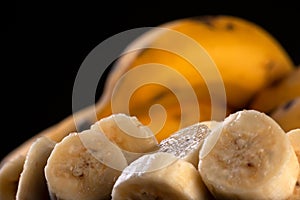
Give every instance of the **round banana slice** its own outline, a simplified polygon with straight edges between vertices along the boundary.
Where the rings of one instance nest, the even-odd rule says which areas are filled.
[[[199,171],[205,184],[214,196],[218,199],[258,199],[262,200],[273,199],[287,199],[293,192],[299,171],[299,164],[295,153],[286,134],[276,122],[270,117],[263,113],[253,110],[243,110],[232,114],[227,117],[219,128],[214,129],[210,135],[205,140],[200,152]]]
[[[49,191],[54,199],[73,200],[95,200],[110,199],[111,191],[114,184],[121,171],[127,166],[127,162],[119,148],[108,140],[105,135],[100,132],[89,130],[78,133],[72,133],[65,137],[61,142],[57,143],[50,156],[48,159],[45,169],[45,174]]]
[[[21,171],[22,173],[24,163],[25,161],[25,156],[21,155],[20,156],[16,156],[14,157],[10,160],[6,161],[5,165],[2,166],[0,170],[0,199],[3,200],[15,200],[16,198],[17,189],[20,175]]]
[[[300,163],[300,128],[298,129],[294,129],[288,132],[287,135],[293,147],[298,159],[299,165]],[[288,198],[288,200],[299,200],[300,198],[300,173],[299,173],[297,181],[295,186],[294,191],[291,197]]]
[[[42,136],[32,143],[31,147],[27,153],[24,165],[23,170],[20,176],[16,198],[17,200],[32,199],[49,199],[49,193],[48,191],[44,173],[44,168],[46,164],[48,158],[56,143],[44,136]]]
[[[155,151],[158,149],[158,143],[156,138],[153,132],[148,127],[144,125],[134,116],[129,116],[122,113],[114,114],[107,117],[101,119],[91,126],[91,129],[94,130],[103,132],[109,140],[117,145],[121,148],[128,163],[130,163],[139,157],[147,153]]]
[[[157,199],[172,200],[176,199],[185,200],[198,200],[209,199],[210,195],[206,187],[202,181],[199,173],[191,163],[178,158],[171,154],[162,152],[151,153],[153,154],[144,155],[133,162],[126,168],[124,170],[117,180],[113,188],[112,195],[112,200],[122,200],[126,199],[131,200],[135,199],[144,200]]]
[[[197,123],[195,124],[182,129],[176,132],[167,138],[161,141],[159,145],[159,151],[161,152],[165,152],[170,153],[177,157],[185,160],[191,163],[197,168],[198,168],[199,156],[199,152],[202,145],[205,137],[209,134],[210,130],[207,126],[207,125],[211,124],[207,122],[208,123]]]

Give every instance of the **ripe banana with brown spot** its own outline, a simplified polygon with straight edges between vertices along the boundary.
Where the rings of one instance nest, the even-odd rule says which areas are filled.
[[[300,96],[298,96],[298,97],[287,102],[283,104],[278,107],[274,111],[270,113],[270,116],[287,132],[294,129],[299,128],[300,128]]]
[[[250,104],[249,108],[257,110],[262,112],[269,113],[274,112],[277,108],[290,101],[298,97],[300,97],[300,66],[296,67],[298,68],[295,68],[291,71],[279,81],[269,87],[266,88],[256,94],[254,98]]]
[[[21,155],[17,156],[19,157],[16,156],[12,159],[6,162],[2,167],[0,170],[0,199],[3,200],[15,200],[16,198],[17,189],[20,175],[23,169],[24,162],[25,160],[25,156]]]
[[[243,108],[247,105],[256,93],[280,79],[293,70],[294,65],[291,59],[283,47],[265,30],[254,23],[237,17],[220,15],[221,16],[209,16],[197,18],[186,18],[173,21],[157,26],[160,28],[165,28],[171,32],[166,31],[152,37],[142,36],[132,43],[132,47],[136,44],[142,44],[145,48],[138,51],[131,52],[124,54],[115,65],[116,69],[120,69],[126,71],[144,66],[150,67],[156,63],[160,64],[174,70],[182,77],[188,80],[197,97],[199,103],[209,101],[211,98],[207,86],[215,84],[216,78],[209,75],[203,76],[197,70],[195,65],[201,63],[200,59],[196,59],[203,55],[196,47],[198,45],[202,46],[215,63],[220,74],[226,90],[227,104],[223,106],[237,110]],[[178,103],[173,106],[169,105],[174,101],[174,94],[169,88],[176,88],[175,92],[182,91],[186,91],[184,87],[166,71],[162,71],[153,75],[157,81],[161,77],[160,85],[156,84],[149,84],[139,87],[132,96],[129,105],[131,113],[141,119],[148,115],[148,111],[151,105],[161,103],[166,108],[167,116],[172,116],[173,110],[179,107]],[[176,32],[194,40],[197,45],[192,45],[186,40],[178,40],[177,35],[172,33]],[[157,135],[160,141],[170,135],[169,129],[164,129]],[[118,99],[124,102],[121,97],[128,93],[128,86],[118,91],[119,95]],[[128,85],[134,85],[136,79],[126,78],[120,84],[122,87],[123,82],[128,81]],[[179,119],[170,118],[167,119],[166,126],[169,121],[178,123]],[[178,130],[178,125],[171,128],[173,133]],[[200,114],[205,117],[207,113],[200,109]],[[136,73],[136,77],[143,77],[143,74]],[[179,116],[186,113],[180,113],[180,109],[176,111]],[[163,99],[169,99],[167,104],[164,104]],[[210,120],[212,118],[202,118],[201,121],[206,120]],[[181,55],[177,55],[178,52],[185,52]],[[197,120],[188,125],[198,122],[199,118]],[[191,60],[199,62],[190,63]],[[208,62],[204,64],[210,66]],[[166,85],[164,80],[168,80]],[[109,112],[109,108],[104,110]],[[100,111],[99,116],[103,116]]]
[[[216,199],[258,199],[262,200],[275,199],[286,199],[292,195],[299,172],[299,164],[295,153],[287,135],[277,123],[272,118],[265,114],[254,110],[243,110],[229,115],[222,123],[222,125],[212,130],[212,132],[205,140],[200,152],[199,171],[204,182]]]
[[[16,197],[17,200],[36,199],[49,199],[49,194],[46,181],[44,172],[44,168],[47,162],[47,160],[54,147],[56,143],[53,141],[45,137],[40,137],[32,144],[26,156],[26,157],[22,173],[21,172],[20,178],[18,183],[18,187]]]
[[[288,132],[287,131],[287,135],[293,147],[298,159],[299,164],[300,166],[300,129],[294,129]],[[300,199],[300,173],[299,173],[297,181],[295,185],[294,191],[291,197],[288,198],[288,200],[296,200]]]
[[[126,199],[131,200],[135,199],[144,200],[157,199],[172,200],[176,199],[185,200],[206,200],[212,198],[201,179],[200,175],[196,168],[190,163],[178,158],[171,154],[162,152],[157,152],[151,154],[145,155],[132,162],[128,167],[124,169],[122,173],[117,180],[113,188],[112,195],[112,200],[122,200]]]
[[[53,199],[74,200],[105,200],[110,198],[112,188],[117,178],[121,173],[122,170],[127,166],[127,162],[123,154],[119,148],[108,140],[103,133],[92,130],[86,130],[79,133],[72,133],[67,136],[60,142],[56,145],[48,159],[45,169],[45,174],[49,190]]]

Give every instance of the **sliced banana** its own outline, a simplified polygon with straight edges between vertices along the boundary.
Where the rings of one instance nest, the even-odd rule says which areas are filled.
[[[92,130],[86,130],[79,133],[72,133],[67,136],[60,142],[56,145],[48,159],[45,169],[45,174],[48,185],[48,188],[52,195],[53,199],[74,200],[95,200],[110,199],[111,191],[114,184],[123,169],[127,166],[127,162],[123,154],[119,148],[108,140],[105,135],[100,132]]]
[[[44,168],[46,164],[48,158],[56,143],[44,136],[39,138],[34,142],[33,142],[26,156],[26,157],[22,173],[21,172],[16,198],[17,200],[34,199],[49,199],[49,193],[48,191],[44,173]]]
[[[10,160],[6,161],[5,165],[2,166],[0,170],[0,199],[3,200],[15,200],[16,196],[17,190],[20,174],[22,172],[24,163],[25,161],[25,156],[21,155],[20,156],[16,156],[11,159],[13,160]]]
[[[200,200],[209,199],[210,195],[206,187],[202,181],[199,173],[192,164],[176,157],[171,154],[163,152],[156,152],[148,155],[144,155],[133,162],[126,168],[124,170],[117,180],[113,188],[112,195],[112,200],[137,200],[135,199],[144,200],[157,199],[172,200],[176,199],[185,200]]]
[[[205,184],[214,196],[218,199],[258,199],[262,200],[273,199],[277,200],[286,199],[293,193],[294,188],[299,172],[299,164],[295,153],[285,133],[277,123],[271,118],[265,114],[254,110],[243,110],[232,114],[227,117],[219,128],[214,129],[210,135],[205,140],[200,152],[199,171]]]
[[[129,116],[125,114],[121,113],[119,114],[113,114],[107,117],[101,119],[91,126],[91,129],[94,130],[103,132],[109,139],[112,142],[118,145],[122,149],[126,159],[130,163],[142,155],[146,153],[152,152],[158,150],[158,143],[153,132],[146,126],[141,123],[135,116]]]
[[[300,129],[293,129],[287,133],[288,138],[289,138],[292,145],[297,156],[299,164],[300,164]],[[294,191],[291,197],[288,198],[288,200],[299,200],[300,198],[300,173],[299,173],[297,181],[295,186]]]
[[[177,157],[185,160],[191,163],[197,168],[198,168],[199,156],[199,151],[203,143],[205,137],[209,134],[210,130],[207,126],[211,123],[209,122],[205,122],[207,123],[197,123],[195,124],[182,129],[176,132],[167,138],[161,141],[159,145],[159,151],[161,152],[165,152],[170,153]]]

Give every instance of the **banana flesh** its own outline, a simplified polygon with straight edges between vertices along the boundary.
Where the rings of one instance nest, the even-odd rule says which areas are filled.
[[[300,163],[300,129],[294,129],[288,132],[287,131],[287,135],[293,147],[298,159],[299,165]],[[300,173],[299,173],[297,181],[295,185],[294,191],[291,197],[288,198],[288,200],[296,200],[300,199]]]
[[[126,168],[124,170],[117,180],[113,188],[112,195],[112,200],[122,200],[126,199],[131,200],[138,199],[142,200],[159,199],[172,200],[176,199],[185,200],[199,200],[210,199],[210,195],[202,181],[200,175],[195,167],[190,163],[178,158],[171,154],[163,152],[157,152],[152,154],[144,155],[133,162]]]
[[[158,142],[155,137],[154,133],[146,126],[141,123],[135,116],[131,116],[121,113],[117,114],[113,114],[107,117],[101,119],[91,126],[92,130],[100,131],[105,134],[105,135],[110,141],[114,143],[121,148],[128,163],[130,163],[142,155],[150,152],[158,150]]]
[[[199,171],[205,184],[214,196],[218,199],[287,199],[293,192],[294,188],[299,172],[299,164],[295,153],[285,133],[277,123],[271,118],[265,114],[254,110],[243,110],[230,115],[222,122],[222,126],[213,130],[211,134],[206,138],[200,152]]]
[[[0,170],[0,199],[3,200],[15,200],[16,198],[17,189],[20,175],[23,169],[23,167],[25,160],[25,156],[21,155],[20,156],[16,156],[12,159],[6,162]]]
[[[183,159],[193,164],[196,168],[198,167],[199,157],[199,152],[202,145],[205,137],[209,134],[210,130],[207,126],[202,123],[197,123],[195,124],[187,127],[180,130],[173,134],[169,137],[161,141],[159,145],[159,151],[162,152],[166,152],[172,154],[177,157],[181,159]]]
[[[16,197],[17,200],[32,199],[49,199],[49,193],[48,191],[44,173],[44,168],[46,164],[48,158],[56,143],[53,141],[45,137],[41,137],[36,140],[32,145],[27,153],[24,165],[23,170],[20,176]]]
[[[48,159],[45,169],[45,174],[49,190],[53,199],[74,200],[89,200],[110,199],[111,191],[116,179],[120,175],[122,170],[127,166],[127,162],[119,148],[108,140],[103,133],[92,130],[86,130],[79,133],[72,133],[65,137],[61,142],[56,145]]]

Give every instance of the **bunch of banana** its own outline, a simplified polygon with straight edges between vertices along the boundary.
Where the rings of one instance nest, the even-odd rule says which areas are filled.
[[[221,15],[223,16],[207,16],[196,18],[187,18],[174,21],[158,26],[159,30],[150,31],[140,37],[125,49],[126,54],[122,56],[115,65],[114,69],[126,72],[121,78],[111,77],[110,85],[114,85],[118,80],[118,87],[115,96],[117,100],[103,106],[106,112],[98,112],[99,119],[111,111],[112,106],[118,112],[127,112],[138,117],[145,125],[151,121],[148,112],[152,105],[159,104],[165,108],[167,118],[164,127],[157,133],[157,137],[160,141],[179,129],[200,121],[211,120],[221,120],[231,112],[245,108],[259,91],[271,85],[293,71],[294,65],[291,59],[285,50],[276,39],[265,30],[252,22],[237,17]],[[133,88],[137,88],[130,97],[129,105],[120,97],[127,97],[128,93]],[[201,113],[199,117],[191,116],[191,110]],[[194,94],[197,99],[196,103],[191,101]],[[186,80],[190,84],[187,87],[182,79]],[[180,98],[187,95],[189,98]],[[225,92],[221,91],[223,86]],[[191,108],[186,110],[185,106]]]
[[[238,17],[222,15],[180,19],[160,25],[156,29],[150,30],[132,42],[117,61],[108,76],[103,94],[95,105],[81,110],[31,138],[4,158],[0,165],[0,199],[21,199],[29,194],[26,191],[28,177],[33,177],[27,170],[31,159],[36,159],[32,149],[39,148],[38,138],[45,137],[51,141],[46,152],[41,157],[43,161],[51,149],[51,144],[57,143],[48,159],[45,175],[52,198],[78,199],[108,198],[116,178],[122,172],[106,165],[119,166],[122,170],[140,157],[153,151],[172,152],[182,162],[192,163],[198,168],[196,154],[201,149],[199,172],[202,177],[204,171],[217,170],[220,166],[216,163],[215,168],[207,169],[204,164],[214,162],[209,155],[224,149],[224,143],[211,141],[222,141],[223,132],[233,115],[223,123],[219,122],[234,112],[249,108],[263,112],[272,117],[286,131],[300,127],[299,106],[299,77],[300,73],[285,50],[276,39],[261,27],[254,23]],[[279,175],[277,180],[270,180],[266,177],[253,177],[259,182],[266,181],[272,185],[262,185],[267,190],[277,184],[286,188],[286,193],[278,188],[278,196],[286,197],[291,191],[295,170],[291,169],[286,179],[276,170],[289,168],[292,164],[288,164],[287,157],[292,154],[285,143],[286,139],[269,118],[251,113],[270,126],[276,143],[281,139],[282,154],[275,150],[282,165],[275,169],[264,168],[259,172]],[[202,180],[216,197],[228,198],[244,195],[229,187],[225,193],[220,186],[212,182],[208,176]],[[118,157],[121,164],[113,163],[97,147],[98,143],[105,144],[110,153]],[[274,198],[269,192],[260,196],[262,191],[249,190],[246,195],[267,198]],[[190,145],[186,152],[182,151],[177,155],[176,145]],[[196,136],[188,142],[183,142],[182,136],[191,134]],[[224,140],[230,147],[235,136],[231,136]],[[63,191],[64,186],[75,193],[75,197]],[[252,138],[246,134],[252,128],[245,125],[247,129],[243,133],[246,138]],[[109,184],[105,185],[97,178],[101,175]],[[243,130],[245,122],[241,122],[242,126],[231,127]],[[55,163],[65,162],[59,169]],[[239,183],[240,179],[229,183],[234,185]],[[88,168],[76,169],[77,164]],[[98,132],[103,132],[101,137],[95,138]],[[40,175],[36,180],[45,183]],[[202,142],[208,134],[209,142]],[[94,165],[105,171],[92,169]],[[37,171],[41,174],[42,162]],[[167,173],[161,170],[156,176]],[[135,136],[128,135],[128,128]],[[172,141],[176,141],[174,146],[168,144]],[[78,172],[80,172],[78,177],[71,177]],[[96,108],[97,119],[93,116]],[[268,145],[263,152],[270,150]],[[134,146],[137,142],[144,145]],[[219,170],[221,174],[227,169]],[[129,119],[126,115],[135,116]],[[101,186],[103,190],[95,190]],[[261,155],[269,158],[268,154]],[[200,136],[195,129],[201,132]],[[291,163],[295,160],[291,157]],[[177,165],[171,168],[177,169]],[[120,195],[116,192],[116,198]],[[91,174],[86,175],[90,170]]]
[[[176,131],[199,121],[216,120],[222,120],[226,116],[234,111],[244,108],[258,91],[260,91],[293,71],[294,65],[291,59],[285,50],[276,39],[260,26],[248,20],[233,16],[219,15],[221,16],[204,16],[197,18],[185,18],[169,22],[155,27],[160,29],[150,30],[132,42],[118,61],[114,65],[108,76],[102,96],[96,103],[96,111],[98,119],[109,116],[113,113],[123,113],[135,116],[144,124],[152,123],[149,126],[160,142]],[[57,142],[71,132],[77,131],[74,119],[79,123],[84,125],[94,123],[93,106],[77,112],[63,120],[59,123],[41,132],[38,136],[44,135]],[[1,164],[21,154],[25,156],[31,144],[36,138],[31,138],[5,158]],[[165,113],[155,113],[147,112],[157,104],[163,105]],[[128,98],[128,91],[133,88],[137,88]],[[158,121],[156,126],[152,121]]]

